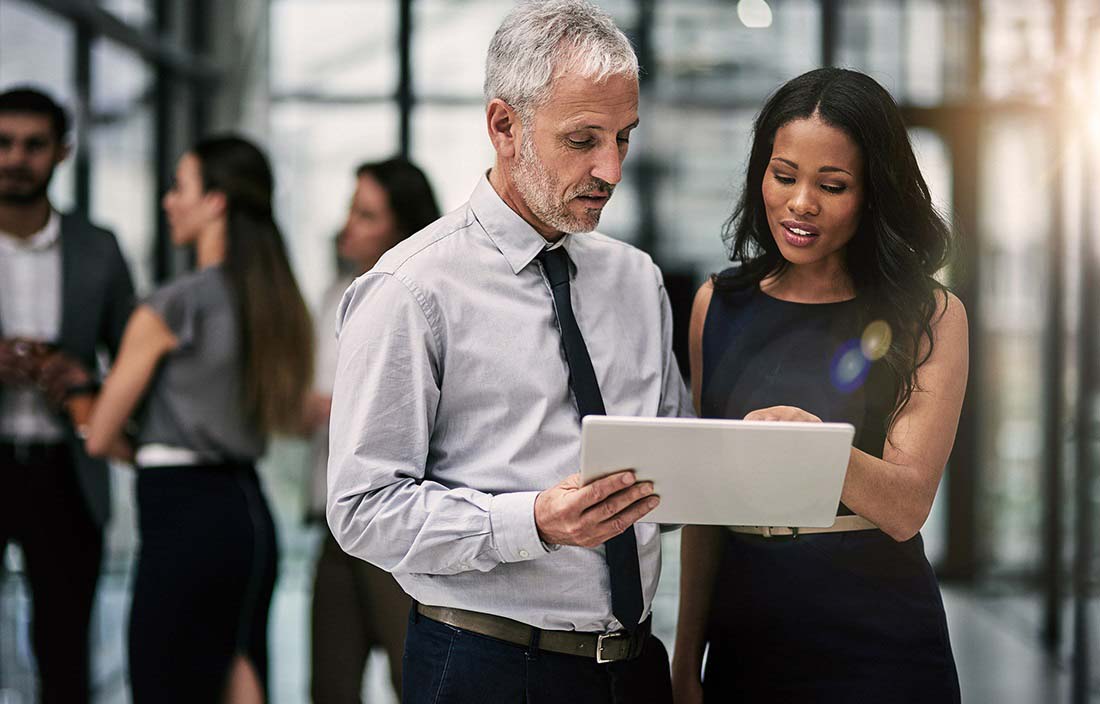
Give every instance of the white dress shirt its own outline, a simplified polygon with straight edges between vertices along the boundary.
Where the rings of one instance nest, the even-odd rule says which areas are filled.
[[[25,240],[0,230],[0,330],[5,339],[21,337],[47,342],[56,342],[60,336],[62,283],[61,269],[60,216],[53,210],[44,228]],[[0,439],[45,442],[60,441],[64,436],[64,427],[41,393],[34,386],[22,387],[6,387],[0,395]]]
[[[535,526],[533,506],[537,494],[579,470],[580,424],[550,289],[536,256],[547,246],[544,238],[505,204],[483,176],[468,203],[390,250],[371,271],[358,278],[345,294],[338,317],[339,348],[330,433],[328,521],[344,550],[392,572],[405,591],[422,603],[492,613],[543,628],[607,632],[621,627],[611,612],[608,570],[602,548],[544,548]],[[672,318],[660,271],[646,253],[601,234],[570,235],[563,244],[573,264],[572,304],[591,357],[608,415],[691,416],[690,400],[671,350]],[[635,525],[646,614],[656,590],[660,567],[660,535],[656,524]]]

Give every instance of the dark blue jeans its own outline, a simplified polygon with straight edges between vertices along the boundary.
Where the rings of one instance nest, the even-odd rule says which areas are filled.
[[[594,659],[554,653],[512,644],[446,625],[418,615],[414,609],[410,615],[403,665],[403,701],[407,704],[563,704],[627,704],[668,703],[672,702],[668,655],[661,642],[651,634],[640,656],[632,660],[598,665]]]

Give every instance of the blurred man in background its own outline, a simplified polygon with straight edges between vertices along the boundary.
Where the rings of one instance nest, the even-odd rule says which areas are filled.
[[[32,642],[39,673],[41,702],[73,704],[89,701],[89,625],[103,549],[103,532],[110,508],[108,470],[105,462],[87,457],[79,440],[77,426],[62,409],[67,398],[87,389],[87,370],[95,370],[97,352],[105,349],[113,358],[133,304],[131,276],[113,235],[75,215],[61,215],[51,204],[47,193],[55,168],[70,154],[68,114],[53,99],[36,89],[22,88],[0,93],[0,554],[9,541],[20,544],[32,605]]]

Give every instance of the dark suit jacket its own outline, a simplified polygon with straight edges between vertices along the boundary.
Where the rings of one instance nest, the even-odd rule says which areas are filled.
[[[96,370],[98,350],[105,349],[113,361],[118,349],[123,331],[134,306],[134,292],[130,273],[113,234],[89,223],[80,216],[62,215],[60,240],[62,263],[62,310],[60,334],[57,342],[61,350],[79,360],[90,370]],[[108,468],[105,461],[89,457],[84,450],[83,443],[70,426],[66,440],[72,450],[77,477],[91,515],[98,525],[103,526],[109,518],[111,505]]]

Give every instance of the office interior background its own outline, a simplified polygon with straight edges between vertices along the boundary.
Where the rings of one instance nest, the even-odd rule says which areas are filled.
[[[1097,259],[1100,237],[1100,1],[1083,0],[601,0],[634,42],[643,68],[641,126],[633,137],[624,180],[606,211],[600,230],[648,250],[669,276],[670,291],[683,323],[695,286],[728,263],[720,234],[743,178],[753,116],[769,93],[786,79],[825,64],[865,70],[888,88],[903,108],[921,164],[938,205],[955,225],[959,256],[943,275],[969,308],[972,375],[955,449],[924,535],[943,587],[966,702],[1100,702],[1100,639],[1097,426]],[[58,171],[51,194],[56,207],[81,211],[117,233],[142,294],[192,264],[169,244],[159,200],[170,183],[176,160],[197,137],[229,128],[252,136],[268,149],[277,173],[277,214],[307,299],[316,305],[335,271],[333,239],[343,223],[358,162],[404,153],[425,168],[446,211],[462,203],[493,158],[484,127],[481,85],[487,41],[512,2],[494,0],[0,0],[0,89],[31,82],[47,89],[76,114],[75,155]],[[272,620],[272,702],[286,704],[308,700],[308,610],[312,565],[324,526],[304,523],[308,462],[303,440],[276,441],[261,470],[276,513],[283,555]],[[136,538],[131,468],[113,469],[115,511],[93,625],[97,702],[127,702],[124,648],[129,579]],[[32,702],[35,687],[26,624],[28,609],[17,549],[7,550],[0,591],[0,704]],[[669,643],[675,626],[679,537],[668,535],[656,627]],[[364,688],[377,701],[387,701],[383,668],[373,661]]]

